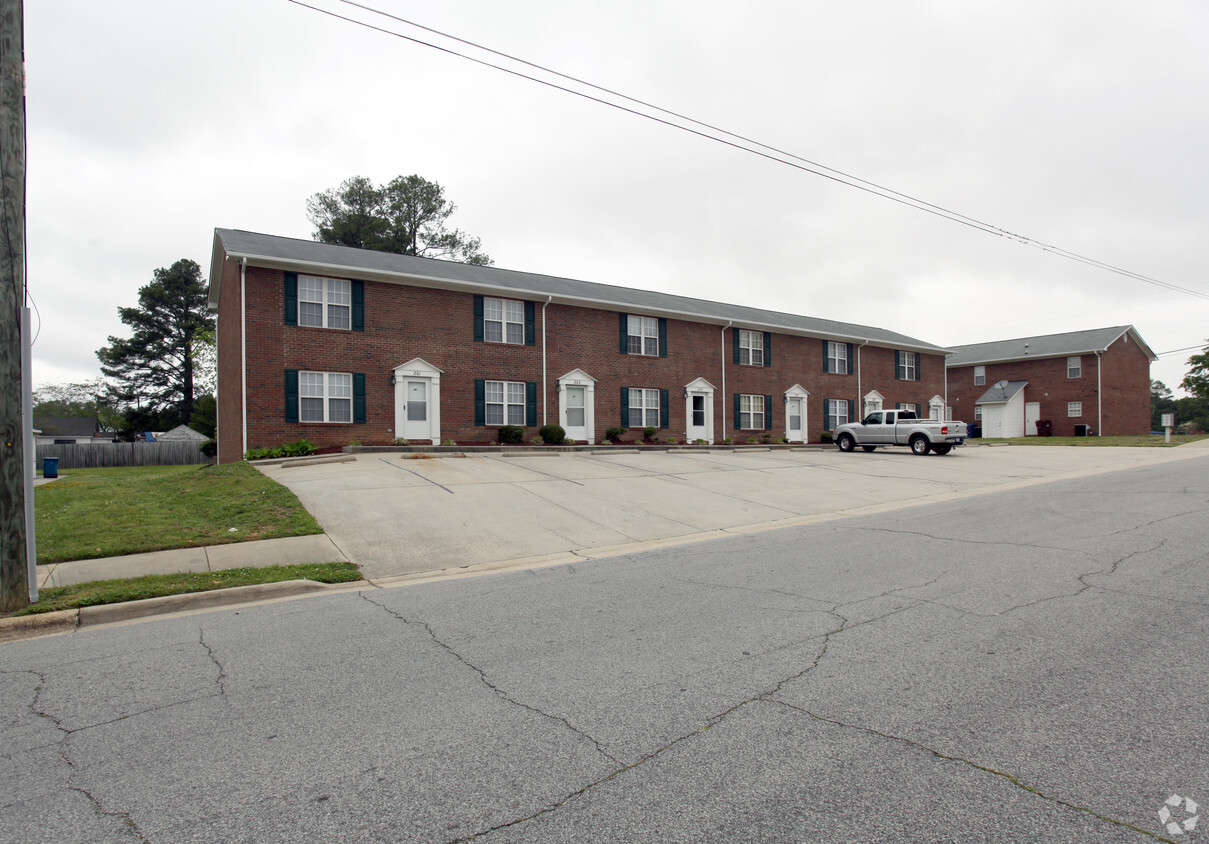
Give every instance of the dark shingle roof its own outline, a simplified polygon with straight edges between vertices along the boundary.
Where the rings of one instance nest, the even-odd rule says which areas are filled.
[[[90,437],[99,430],[96,417],[36,417],[33,421],[33,426],[41,431],[43,436],[77,437]]]
[[[210,307],[217,308],[224,258],[246,258],[252,265],[398,283],[499,294],[593,307],[624,312],[634,312],[723,325],[733,322],[736,326],[847,341],[864,342],[901,349],[943,353],[945,348],[885,329],[613,285],[375,251],[228,229],[216,229],[210,276]]]
[[[1010,381],[1002,387],[993,385],[981,397],[976,400],[975,404],[997,404],[1009,402],[1027,385],[1028,381]]]
[[[1129,325],[1030,337],[950,347],[956,353],[945,362],[948,368],[1005,361],[1066,356],[1103,352],[1114,342],[1125,334],[1130,333],[1133,339],[1151,360],[1158,359],[1133,327]]]

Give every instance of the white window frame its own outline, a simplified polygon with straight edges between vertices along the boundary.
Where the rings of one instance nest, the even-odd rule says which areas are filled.
[[[298,326],[328,328],[336,330],[352,330],[352,283],[347,280],[300,274],[298,278],[297,313],[297,322]],[[304,305],[317,305],[319,309],[319,320],[315,320],[314,315],[304,310]],[[309,289],[318,286],[317,290]]]
[[[630,387],[629,392],[629,411],[628,428],[660,427],[661,408],[660,403],[660,389]]]
[[[764,366],[764,336],[762,332],[743,329],[739,329],[739,365]]]
[[[659,319],[632,314],[627,314],[627,354],[658,357],[660,353],[659,344]]]
[[[974,386],[983,386],[986,382],[985,366],[979,365],[974,367],[973,370]]]
[[[827,399],[828,405],[828,411],[827,418],[833,420],[833,430],[841,425],[847,424],[851,421],[848,416],[849,404],[847,400],[843,399]]]
[[[1067,359],[1067,375],[1068,379],[1072,379],[1081,378],[1081,356],[1069,356]]]
[[[974,411],[974,418],[976,422],[981,422],[983,417],[983,405],[976,405]]]
[[[739,430],[764,430],[766,409],[763,395],[753,394],[740,394]]]
[[[300,371],[298,387],[299,403],[299,423],[311,423],[351,424],[353,420],[353,377],[351,373]],[[314,400],[320,400],[321,414],[316,414]],[[347,418],[335,418],[340,416],[347,416]],[[307,400],[312,401],[308,406]]]
[[[915,413],[918,419],[920,411],[920,407],[919,403],[903,402],[898,402],[896,405],[896,410],[907,411]]]
[[[903,377],[898,380],[914,381],[918,380],[916,376],[916,360],[915,353],[902,351],[898,351],[898,367]]]
[[[1068,418],[1080,418],[1082,415],[1082,401],[1072,401],[1067,403],[1067,414]]]
[[[850,371],[848,357],[848,344],[840,342],[828,341],[827,350],[828,358],[831,363],[828,370],[832,374],[848,375]]]
[[[497,380],[484,380],[484,426],[497,427],[508,425],[525,427],[526,423],[527,389],[526,383]]]
[[[525,302],[518,300],[483,297],[483,338],[485,342],[519,345],[525,345]]]

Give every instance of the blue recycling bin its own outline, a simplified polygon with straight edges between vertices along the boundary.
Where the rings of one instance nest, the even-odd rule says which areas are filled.
[[[59,457],[43,457],[43,477],[49,479],[58,478],[58,469]]]

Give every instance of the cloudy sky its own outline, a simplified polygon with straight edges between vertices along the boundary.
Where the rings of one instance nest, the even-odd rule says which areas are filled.
[[[214,227],[310,238],[305,199],[356,174],[381,182],[412,172],[441,183],[459,208],[450,222],[477,237],[499,267],[669,292],[887,328],[942,346],[1132,323],[1156,353],[1187,349],[1160,357],[1151,374],[1175,389],[1191,354],[1209,338],[1209,195],[1208,4],[1195,0],[1145,4],[1107,0],[989,2],[916,0],[717,2],[713,0],[450,0],[366,0],[373,8],[617,91],[1020,235],[1202,295],[1179,292],[1079,263],[691,134],[283,0],[208,0],[204,2],[39,0],[25,3],[28,145],[28,273],[41,325],[34,350],[35,386],[98,377],[97,351],[111,334],[127,335],[116,308],[133,304],[155,269],[191,257],[208,273]],[[546,75],[337,0],[306,0],[318,8],[554,80]]]

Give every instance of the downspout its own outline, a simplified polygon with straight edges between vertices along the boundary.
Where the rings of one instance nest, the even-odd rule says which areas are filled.
[[[1097,427],[1096,436],[1102,436],[1102,391],[1101,352],[1095,352],[1097,359]]]
[[[861,350],[870,342],[867,340],[857,347],[857,394],[856,401],[854,405],[859,411],[858,420],[864,418],[864,411],[862,390],[861,383]],[[855,420],[848,420],[851,422]]]
[[[240,272],[241,342],[241,393],[242,443],[241,456],[248,452],[247,395],[247,354],[246,350],[247,342],[246,311],[246,269],[247,261],[246,257],[241,259]]]
[[[732,325],[734,321],[728,321],[727,325],[722,328],[721,333],[721,378],[722,394],[721,398],[722,412],[722,437],[716,438],[719,442],[726,439],[727,435],[727,419],[726,412],[727,404],[726,381],[726,332]]]
[[[542,318],[542,426],[546,426],[547,422],[548,386],[547,361],[546,334],[546,309],[552,300],[552,295],[549,295],[546,303],[543,303]]]

